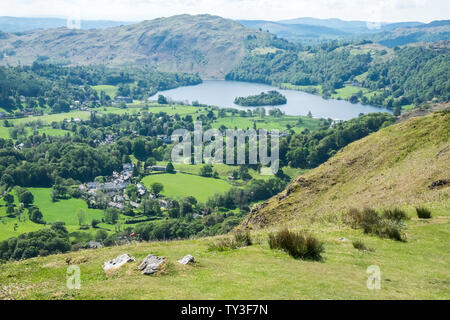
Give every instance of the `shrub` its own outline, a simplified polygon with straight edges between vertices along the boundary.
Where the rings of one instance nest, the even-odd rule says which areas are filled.
[[[353,229],[356,229],[361,226],[359,225],[361,224],[362,216],[361,212],[357,209],[355,208],[351,208],[351,210],[350,208],[345,216],[344,214],[344,222],[350,225]]]
[[[430,210],[424,207],[416,207],[416,211],[419,218],[422,219],[430,219],[432,215]]]
[[[371,248],[366,246],[361,240],[356,240],[352,242],[354,248],[363,251],[375,251],[375,250]]]
[[[403,231],[403,224],[400,222],[393,221],[388,219],[382,219],[377,226],[374,233],[381,237],[388,238],[399,241],[404,241],[406,240],[406,236]]]
[[[283,250],[289,254],[293,257],[297,259],[301,259],[320,260],[322,259],[321,255],[324,250],[323,243],[312,236],[308,234],[304,234],[300,232],[292,232],[287,229],[284,229],[275,234],[269,234],[269,245],[271,249],[279,249]]]
[[[384,238],[388,238],[400,241],[405,241],[406,237],[403,231],[404,226],[403,222],[407,217],[403,211],[398,209],[389,210],[385,210],[382,217],[374,210],[370,208],[366,208],[362,211],[355,209],[350,209],[345,217],[345,221],[354,228],[359,228],[363,229],[363,232],[367,234],[375,234]]]
[[[408,216],[407,215],[403,210],[396,208],[392,209],[390,209],[384,210],[383,215],[384,218],[387,219],[394,221],[400,222],[406,220],[408,220]]]
[[[216,241],[209,244],[208,250],[211,251],[219,251],[219,252],[236,249],[238,248],[238,244],[237,243],[234,239],[226,237],[227,238],[221,238]]]
[[[234,241],[241,247],[252,245],[252,242],[250,233],[248,230],[244,231],[241,231],[239,230],[234,233]]]

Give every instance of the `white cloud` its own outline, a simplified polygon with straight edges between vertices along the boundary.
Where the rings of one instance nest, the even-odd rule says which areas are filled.
[[[339,18],[346,20],[361,20],[400,21],[413,20],[428,21],[440,19],[449,19],[450,1],[446,0],[299,0],[98,0],[94,1],[90,0],[0,0],[0,15],[21,16],[51,16],[66,17],[71,16],[78,11],[83,19],[140,20],[185,13],[194,14],[207,13],[235,19],[259,19],[276,20],[300,17]]]

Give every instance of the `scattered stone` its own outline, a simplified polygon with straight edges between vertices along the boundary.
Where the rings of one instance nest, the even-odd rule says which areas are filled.
[[[164,261],[166,257],[160,257],[150,254],[149,254],[139,266],[138,269],[143,272],[142,273],[142,274],[149,275],[156,273],[161,265]]]
[[[438,188],[444,186],[448,184],[450,184],[450,179],[442,179],[444,180],[439,180],[435,181],[427,188],[432,189]]]
[[[189,255],[187,255],[180,260],[178,260],[179,263],[185,265],[189,264],[190,263],[194,263],[194,261],[195,261],[193,256],[188,254]]]
[[[103,269],[104,271],[108,271],[113,269],[117,269],[121,267],[123,265],[129,262],[132,262],[136,260],[135,258],[127,254],[122,254],[124,255],[120,255],[114,259],[106,262],[103,265]]]
[[[346,242],[350,241],[350,240],[344,237],[337,239],[342,242]]]

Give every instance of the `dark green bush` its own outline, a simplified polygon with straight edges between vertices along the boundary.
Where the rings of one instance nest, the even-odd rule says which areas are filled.
[[[392,209],[387,209],[383,211],[383,216],[386,220],[387,219],[399,222],[401,221],[408,220],[409,218],[406,213],[403,210],[396,208]]]
[[[324,250],[323,243],[310,235],[299,232],[292,232],[287,229],[284,229],[275,234],[269,234],[269,245],[271,249],[280,249],[285,251],[295,258],[298,259],[321,260],[322,258],[321,254]]]
[[[403,231],[404,227],[403,221],[407,218],[406,214],[402,211],[397,209],[384,211],[383,216],[381,216],[374,210],[370,208],[366,208],[362,211],[355,209],[350,209],[345,216],[345,222],[349,224],[354,228],[361,228],[365,234],[375,234],[383,238],[388,238],[400,241],[406,241],[406,236]]]
[[[419,218],[422,219],[430,219],[432,217],[431,212],[430,210],[424,207],[416,207],[416,212]]]

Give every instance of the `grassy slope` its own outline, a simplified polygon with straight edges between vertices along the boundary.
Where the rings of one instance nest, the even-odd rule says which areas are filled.
[[[324,262],[301,261],[290,258],[286,253],[269,250],[264,232],[253,233],[253,237],[256,243],[252,246],[222,253],[208,251],[207,246],[214,239],[208,238],[193,240],[134,244],[97,250],[87,250],[71,253],[8,263],[0,268],[0,298],[63,299],[450,299],[450,279],[448,275],[449,254],[442,254],[447,252],[448,242],[437,240],[449,237],[447,206],[446,217],[427,221],[412,220],[408,222],[408,243],[401,243],[365,235],[340,225],[329,227],[320,226],[313,229],[325,242]],[[143,276],[137,272],[138,263],[149,253],[165,256],[169,259],[167,274],[156,276]],[[136,262],[128,264],[112,274],[106,275],[101,268],[103,262],[126,252],[137,258]],[[66,289],[67,257],[81,268],[81,290],[71,290]],[[368,290],[366,286],[367,277],[366,270],[369,265],[378,265],[382,272],[381,290]],[[337,241],[341,237],[362,240],[377,251],[364,254],[354,249],[351,243]],[[187,253],[193,254],[198,262],[192,266],[181,266],[175,262]],[[11,294],[2,294],[7,287],[11,290]],[[446,214],[442,211],[434,211],[439,215]]]
[[[449,187],[432,190],[427,188],[433,181],[450,178],[450,150],[450,115],[440,113],[418,118],[412,118],[401,123],[386,128],[346,147],[328,162],[296,179],[289,188],[290,195],[279,202],[278,195],[267,201],[267,206],[251,215],[246,223],[254,226],[285,223],[308,223],[312,221],[335,219],[337,213],[342,212],[351,207],[362,208],[368,206],[377,208],[384,207],[426,203],[439,203],[450,199]]]

